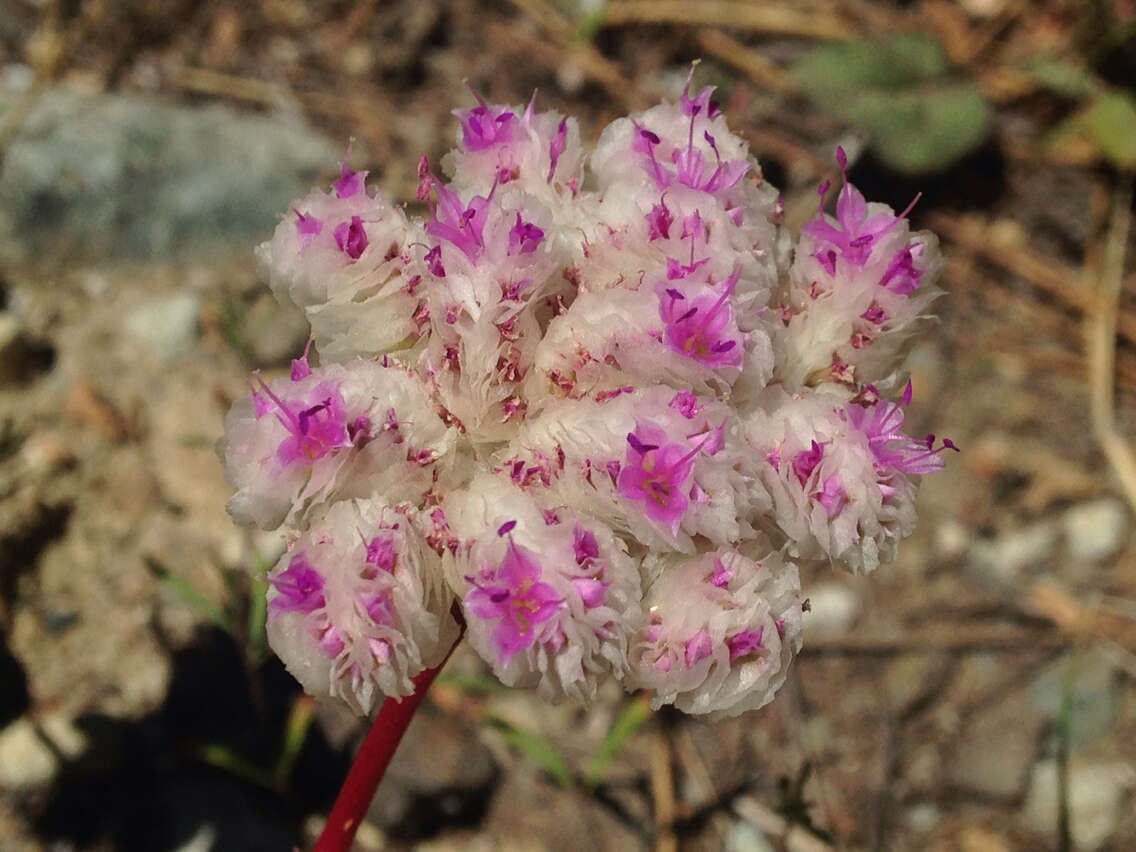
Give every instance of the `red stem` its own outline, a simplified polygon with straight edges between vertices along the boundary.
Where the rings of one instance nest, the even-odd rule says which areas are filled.
[[[440,664],[421,672],[413,678],[414,692],[400,701],[390,698],[385,699],[356,755],[322,831],[311,852],[349,852],[358,829],[393,756],[418,707],[436,676],[443,667],[460,641],[460,636]]]

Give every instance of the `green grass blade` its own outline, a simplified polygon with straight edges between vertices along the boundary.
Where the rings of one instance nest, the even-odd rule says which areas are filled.
[[[285,727],[281,753],[274,770],[273,775],[278,789],[284,789],[291,775],[300,752],[305,742],[314,717],[316,705],[314,699],[307,695],[300,695],[293,702]]]
[[[169,569],[152,557],[145,557],[145,563],[162,585],[198,613],[231,635],[234,627],[231,615],[223,609],[212,602],[185,577]]]
[[[230,750],[227,746],[220,744],[207,744],[200,747],[196,753],[198,759],[205,763],[251,783],[269,790],[276,790],[273,777],[265,770]]]
[[[645,696],[637,696],[627,703],[607,731],[603,740],[588,760],[587,779],[588,787],[595,787],[601,782],[615,756],[624,744],[652,715]]]
[[[488,717],[487,722],[502,733],[509,745],[522,753],[549,774],[561,787],[569,788],[574,786],[573,774],[560,754],[548,739],[537,733],[514,727],[509,723],[497,717]]]

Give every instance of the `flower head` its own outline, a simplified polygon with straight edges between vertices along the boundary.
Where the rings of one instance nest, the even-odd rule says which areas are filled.
[[[341,701],[358,712],[367,713],[384,696],[402,697],[413,692],[411,678],[444,657],[457,634],[457,626],[448,610],[450,597],[442,581],[440,557],[427,548],[413,516],[375,501],[346,501],[337,503],[298,538],[291,553],[269,572],[268,633],[272,646],[309,692]],[[371,560],[374,550],[367,542],[377,539],[388,542],[389,570],[377,570]]]
[[[650,702],[716,718],[762,706],[774,696],[802,639],[798,562],[821,560],[867,572],[888,559],[914,526],[918,476],[940,469],[952,443],[902,432],[911,387],[894,403],[875,388],[896,373],[932,298],[939,261],[933,236],[911,231],[906,215],[869,201],[845,177],[832,217],[820,211],[795,242],[785,229],[779,196],[719,110],[711,87],[694,88],[693,69],[677,98],[611,123],[587,160],[575,120],[526,104],[475,103],[456,112],[457,144],[435,170],[421,157],[416,195],[429,211],[417,219],[366,184],[367,173],[349,168],[350,145],[332,185],[295,202],[256,256],[276,296],[299,307],[311,324],[311,340],[284,374],[256,376],[248,396],[233,405],[219,449],[233,493],[228,510],[240,522],[285,529],[289,551],[268,574],[268,639],[307,690],[366,714],[382,698],[408,695],[415,675],[444,658],[464,618],[469,642],[501,682],[557,698],[594,700],[606,680],[650,692]]]

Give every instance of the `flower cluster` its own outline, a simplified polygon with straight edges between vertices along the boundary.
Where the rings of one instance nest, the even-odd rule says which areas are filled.
[[[486,104],[458,111],[458,146],[441,163],[442,178],[423,157],[417,194],[429,214],[417,221],[372,188],[344,159],[338,180],[296,202],[256,255],[275,294],[307,312],[319,367],[302,354],[282,378],[255,378],[249,396],[232,407],[220,449],[234,494],[228,508],[238,522],[288,529],[289,550],[269,574],[268,630],[272,646],[307,689],[367,714],[383,696],[407,696],[415,675],[443,659],[465,622],[471,644],[504,683],[588,701],[607,677],[691,713],[728,717],[771,701],[802,641],[801,565],[818,561],[870,572],[913,528],[917,478],[942,466],[943,443],[902,432],[911,386],[893,403],[878,388],[896,388],[901,357],[934,297],[938,258],[934,236],[910,230],[904,214],[867,201],[845,178],[832,217],[820,209],[795,242],[782,225],[780,198],[720,113],[708,87],[692,94],[689,80],[680,98],[610,124],[586,159],[575,120],[534,107]]]

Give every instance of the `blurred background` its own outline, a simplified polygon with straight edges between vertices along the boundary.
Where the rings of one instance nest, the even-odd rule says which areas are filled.
[[[1136,147],[1136,4],[1130,0],[800,0],[794,3],[730,0],[0,0],[0,847],[4,850],[288,850],[315,837],[362,732],[356,720],[311,704],[263,645],[263,571],[280,553],[279,539],[234,528],[222,508],[229,493],[212,450],[225,412],[253,369],[282,370],[307,340],[303,316],[279,306],[257,280],[251,252],[296,197],[333,177],[349,137],[353,163],[392,197],[412,201],[418,155],[436,160],[454,141],[453,108],[473,103],[465,79],[491,102],[538,102],[579,117],[587,143],[613,118],[678,94],[692,59],[784,198],[791,228],[813,214],[818,182],[838,178],[832,152],[841,143],[852,156],[851,178],[871,198],[901,208],[921,190],[913,222],[942,236],[946,257],[938,330],[912,353],[913,429],[949,435],[964,451],[922,486],[920,526],[894,563],[867,579],[834,574],[803,578],[812,604],[805,649],[775,704],[719,726],[647,709],[641,699],[609,691],[595,707],[552,706],[493,684],[472,654],[458,653],[431,693],[359,834],[359,850],[957,850],[1136,849],[1136,554],[1130,546],[1136,497],[1136,264],[1131,223]]]

